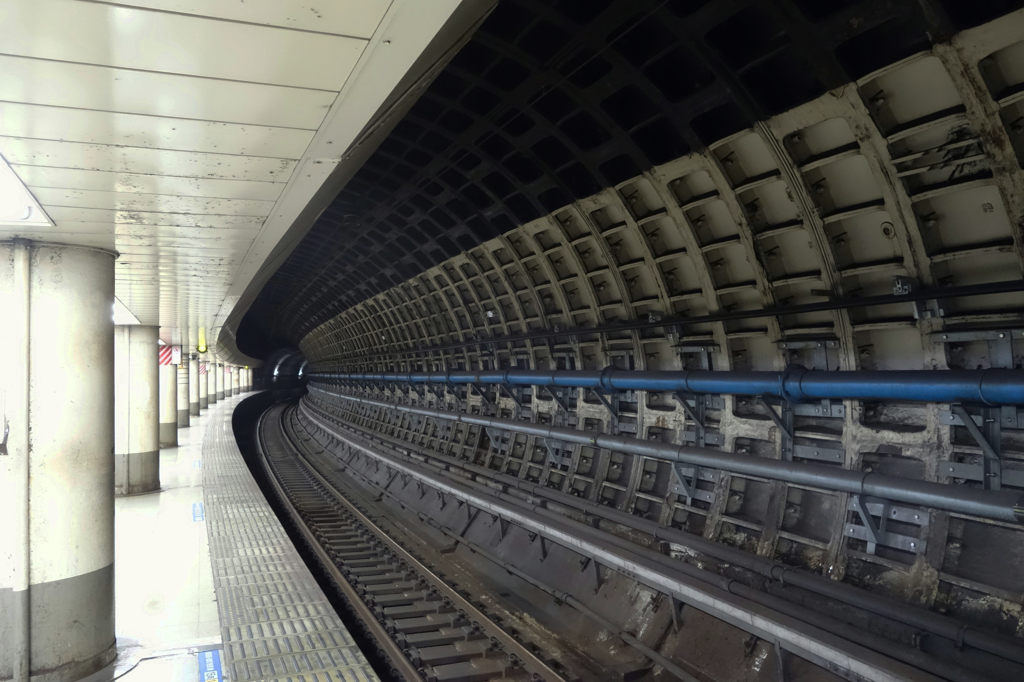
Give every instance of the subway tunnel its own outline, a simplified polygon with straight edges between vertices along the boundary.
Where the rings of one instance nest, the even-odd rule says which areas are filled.
[[[0,681],[138,680],[638,680],[647,681],[1024,680],[1024,9],[1014,0],[377,0],[250,2],[11,0],[0,5],[0,23],[12,40],[0,57],[1,308],[4,312],[0,484],[9,523],[0,538]]]

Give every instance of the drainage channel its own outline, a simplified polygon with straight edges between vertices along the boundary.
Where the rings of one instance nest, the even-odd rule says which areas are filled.
[[[305,462],[282,405],[265,412],[259,426],[259,444],[263,466],[293,522],[310,543],[338,588],[355,610],[390,663],[396,679],[432,682],[482,682],[493,679],[558,681],[565,679],[393,540],[341,492]]]

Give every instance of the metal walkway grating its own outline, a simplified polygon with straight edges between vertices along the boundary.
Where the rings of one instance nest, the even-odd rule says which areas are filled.
[[[236,445],[231,426],[231,414],[235,403],[226,403],[215,408],[222,418],[211,421],[204,436],[203,453],[204,498],[212,567],[222,632],[226,672],[234,682],[377,682],[377,677],[310,573],[250,473]]]

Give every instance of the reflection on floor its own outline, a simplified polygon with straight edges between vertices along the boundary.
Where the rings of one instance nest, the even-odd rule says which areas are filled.
[[[204,680],[199,673],[203,652],[220,648],[221,634],[213,581],[203,501],[202,440],[210,419],[224,419],[223,411],[230,411],[242,397],[237,396],[218,403],[197,418],[193,417],[191,427],[178,430],[179,447],[160,450],[161,484],[160,492],[115,499],[116,632],[119,657],[112,665],[82,682],[109,682],[116,679],[128,682],[171,682]]]

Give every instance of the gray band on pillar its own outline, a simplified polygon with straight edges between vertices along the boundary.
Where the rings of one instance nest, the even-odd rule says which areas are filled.
[[[177,412],[178,419],[177,422],[178,427],[188,427],[190,424],[190,415],[188,409],[179,409]]]
[[[0,589],[0,612],[6,615],[0,619],[0,652],[13,635],[10,630],[14,614],[18,613],[30,594],[32,633],[31,659],[32,667],[32,682],[51,682],[80,679],[109,664],[116,656],[115,642],[111,634],[114,629],[114,569],[113,564],[86,574],[55,581],[32,585],[29,591],[14,592],[11,588]],[[0,659],[0,679],[9,679],[12,673],[6,656]],[[80,661],[64,652],[70,651],[100,652]],[[82,623],[92,623],[92,627],[85,627]]]
[[[148,452],[116,455],[115,470],[120,475],[115,477],[115,495],[129,495],[155,491],[160,489],[159,466],[159,449]],[[127,482],[122,479],[127,475]]]
[[[159,423],[159,438],[161,446],[166,447],[173,447],[177,446],[177,433],[178,425],[177,421],[167,423]]]
[[[200,406],[199,402],[189,402],[189,412],[190,416],[200,416]]]

